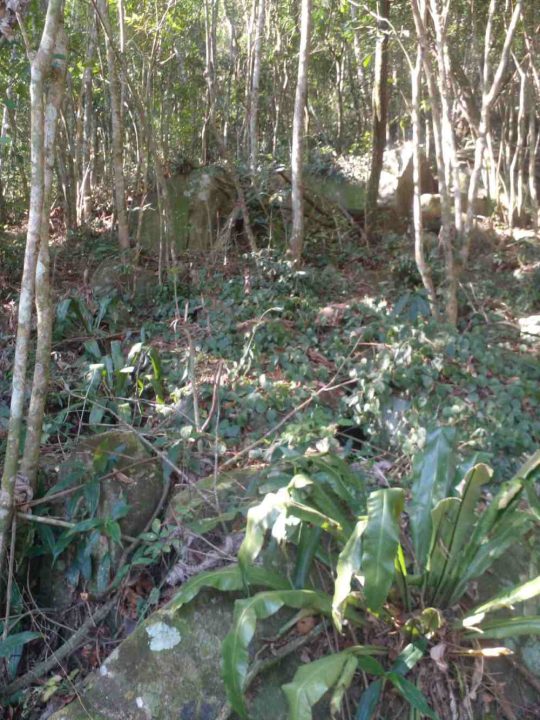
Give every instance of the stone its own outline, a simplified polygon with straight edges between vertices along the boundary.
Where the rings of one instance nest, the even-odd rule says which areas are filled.
[[[78,689],[78,699],[54,714],[51,720],[124,720],[218,720],[226,705],[226,694],[221,675],[221,644],[232,624],[235,594],[206,591],[193,601],[171,614],[166,608],[156,612],[135,630]],[[248,693],[251,715],[259,720],[287,720],[287,703],[280,686],[291,680],[301,661],[298,654],[293,653],[258,679]],[[292,616],[293,612],[282,612],[260,624],[253,646],[253,656],[262,645],[262,638],[275,636],[278,629]],[[319,711],[314,713],[314,720],[328,718],[328,705],[323,701],[318,704]]]
[[[161,463],[148,452],[135,433],[113,430],[98,435],[82,439],[65,462],[59,467],[59,481],[66,480],[75,469],[78,475],[91,478],[111,472],[111,476],[101,481],[99,503],[96,515],[105,519],[110,517],[113,506],[123,499],[129,508],[127,514],[118,521],[123,535],[136,536],[142,532],[152,516],[161,498],[163,487]],[[58,608],[70,607],[72,592],[67,584],[65,574],[70,562],[67,550],[54,565],[49,555],[42,559],[40,570],[40,596]],[[101,590],[110,580],[110,573],[115,571],[122,549],[103,534],[93,553],[91,589]],[[107,553],[110,558],[110,564],[102,564],[102,559]],[[106,467],[104,471],[97,471],[96,464]],[[107,470],[108,461],[114,457],[115,461]]]
[[[519,317],[518,321],[520,329],[522,335],[532,337],[540,337],[540,315],[538,314],[520,318]]]
[[[414,191],[412,147],[409,155],[404,157],[404,166],[398,178],[395,196],[395,208],[399,216],[408,216],[412,214],[412,206]],[[420,157],[420,189],[422,194],[433,194],[438,192],[438,184],[431,169],[428,161],[422,151]]]
[[[195,172],[191,176],[187,195],[189,199],[188,228],[188,234],[187,247],[191,250],[210,250],[216,243],[220,230],[234,211],[237,203],[236,192],[232,178],[226,169],[219,165],[214,165]]]

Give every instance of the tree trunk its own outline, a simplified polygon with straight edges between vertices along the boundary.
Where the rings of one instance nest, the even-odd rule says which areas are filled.
[[[258,116],[260,75],[261,67],[262,44],[265,22],[266,0],[259,0],[257,24],[253,55],[253,68],[249,109],[249,158],[250,170],[253,176],[256,172],[258,149]]]
[[[490,66],[489,57],[493,27],[493,18],[497,0],[490,0],[485,37],[482,91],[482,101],[478,134],[475,145],[475,161],[469,184],[467,213],[464,230],[464,241],[461,253],[461,258],[463,266],[467,264],[470,251],[473,222],[474,208],[486,145],[490,111],[498,95],[506,68],[513,39],[522,10],[522,0],[517,0],[506,34],[504,44],[499,63],[491,84],[489,85]]]
[[[388,23],[390,8],[390,0],[377,0],[377,23],[378,31],[375,58],[374,81],[372,96],[372,147],[370,175],[366,192],[365,228],[367,238],[371,235],[376,215],[379,185],[382,168],[384,151],[386,144],[386,135],[388,104],[388,44],[389,40],[388,29]]]
[[[440,319],[437,303],[436,293],[430,268],[425,257],[425,252],[421,208],[421,171],[420,138],[420,96],[422,61],[422,49],[419,44],[417,51],[417,58],[416,65],[411,72],[412,106],[413,148],[413,179],[414,183],[413,212],[415,239],[415,261],[430,303],[433,316],[438,320]]]
[[[32,321],[32,310],[35,288],[36,269],[44,218],[48,211],[45,205],[45,128],[44,83],[51,70],[54,50],[62,21],[64,4],[63,0],[49,0],[41,42],[31,66],[31,190],[26,247],[19,305],[17,335],[14,361],[10,415],[3,473],[0,491],[0,570],[6,555],[14,500],[15,486],[18,469],[20,439],[22,428],[28,358]]]
[[[126,251],[130,247],[126,199],[123,156],[124,133],[122,120],[121,89],[118,73],[116,56],[112,41],[112,31],[108,9],[107,0],[97,0],[96,6],[105,31],[105,39],[107,51],[107,58],[109,81],[109,91],[111,111],[112,145],[112,158],[114,181],[114,191],[115,205],[118,227],[118,241],[121,249]]]
[[[20,472],[35,493],[37,486],[37,477],[44,413],[49,381],[54,309],[51,294],[50,277],[49,230],[49,214],[55,157],[58,118],[64,95],[66,71],[67,40],[62,22],[60,23],[54,53],[53,75],[48,88],[45,109],[44,148],[44,174],[43,209],[40,236],[40,246],[36,270],[36,284],[35,288],[37,319],[37,330],[36,353],[31,397],[27,417],[27,428],[23,455],[20,467]]]
[[[290,251],[294,262],[299,263],[302,257],[304,238],[304,212],[303,179],[304,122],[304,111],[306,106],[308,82],[308,72],[310,48],[312,0],[302,0],[301,7],[301,20],[297,83],[295,99],[293,126],[291,161],[292,177],[292,232],[290,240]]]
[[[92,210],[92,186],[93,174],[92,169],[94,158],[94,134],[93,130],[94,116],[93,93],[93,65],[97,44],[97,24],[95,16],[91,11],[89,21],[90,25],[87,51],[85,61],[85,69],[83,75],[82,86],[84,109],[82,123],[82,140],[80,169],[81,175],[79,188],[78,207],[77,213],[79,223],[88,223],[90,219]]]

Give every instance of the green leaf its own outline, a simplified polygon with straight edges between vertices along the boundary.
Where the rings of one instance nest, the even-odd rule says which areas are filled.
[[[431,540],[432,528],[431,511],[438,502],[450,495],[455,477],[455,461],[454,454],[455,428],[443,427],[436,430],[428,435],[424,451],[415,458],[413,469],[412,488],[412,499],[409,512],[411,531],[415,553],[415,558],[419,571],[423,569],[426,563]]]
[[[460,502],[458,498],[451,497],[440,500],[432,511],[432,536],[426,566],[426,585],[430,589],[429,600],[430,602],[440,584],[446,563],[457,516],[459,512]]]
[[[121,544],[121,529],[119,523],[115,521],[107,521],[104,526],[104,531],[107,536],[111,538],[113,542],[117,544]]]
[[[374,716],[382,693],[383,685],[383,679],[378,679],[369,685],[367,689],[363,693],[361,697],[355,718],[355,720],[371,720]]]
[[[514,637],[522,635],[540,635],[540,616],[530,616],[525,618],[519,617],[508,618],[495,620],[482,623],[479,630],[467,632],[464,636],[465,639],[502,639]]]
[[[343,689],[344,691],[352,679],[357,663],[356,659],[348,651],[327,656],[299,667],[291,683],[285,684],[282,688],[289,705],[289,711],[288,720],[312,720],[312,707],[322,698],[324,694],[337,684],[341,677],[350,681]]]
[[[98,527],[102,525],[103,521],[98,518],[87,518],[77,523],[72,527],[68,529],[67,534],[72,536]]]
[[[427,648],[427,640],[422,638],[412,643],[408,644],[396,659],[392,666],[391,671],[400,675],[406,675],[419,661],[424,655]]]
[[[309,608],[329,616],[331,612],[331,600],[326,594],[309,590],[274,590],[259,593],[251,598],[236,601],[235,606],[233,627],[222,643],[223,677],[228,697],[232,707],[239,716],[244,719],[248,717],[243,694],[244,684],[248,670],[249,658],[248,647],[254,635],[257,621],[267,618],[279,611],[282,607]]]
[[[383,666],[373,657],[369,656],[361,656],[357,658],[359,667],[365,672],[374,676],[381,677],[385,675],[385,671]]]
[[[462,627],[469,627],[477,624],[481,622],[486,614],[502,608],[510,608],[516,603],[525,601],[534,597],[540,594],[540,576],[539,576],[527,582],[519,584],[510,589],[505,590],[487,602],[470,611],[468,615],[462,620]]]
[[[243,572],[237,564],[229,567],[203,572],[184,583],[179,591],[167,606],[166,611],[170,614],[174,614],[184,605],[192,600],[205,588],[211,588],[223,591],[235,592],[245,589],[245,580],[256,586],[264,586],[276,589],[290,589],[290,582],[282,576],[264,568],[252,565],[245,568]]]
[[[294,588],[299,589],[306,586],[309,575],[316,552],[320,543],[321,533],[321,528],[310,526],[305,524],[300,527],[300,536],[297,547],[297,556],[293,576],[293,582]]]
[[[422,714],[434,720],[439,720],[438,716],[430,707],[427,700],[421,691],[411,682],[398,673],[390,672],[386,676],[411,706]]]
[[[333,599],[332,602],[332,616],[337,629],[341,632],[345,605],[351,591],[351,582],[354,575],[359,571],[361,563],[362,537],[367,524],[367,520],[363,519],[358,521],[354,529],[339,556],[337,564]]]
[[[481,492],[482,486],[488,483],[492,475],[492,470],[484,464],[478,464],[468,472],[463,482],[461,492],[461,499],[453,525],[443,566],[441,570],[439,584],[434,597],[434,603],[444,606],[455,586],[454,578],[458,581],[463,555],[462,550],[469,539],[476,522],[476,509]]]
[[[396,488],[375,491],[370,494],[368,500],[368,520],[363,536],[363,547],[361,568],[364,574],[364,590],[368,607],[374,612],[378,611],[386,599],[395,574],[395,560],[399,545],[400,517],[404,503],[404,490]]]
[[[41,637],[41,634],[37,632],[25,631],[26,632],[17,633],[9,636],[4,640],[0,640],[0,658],[8,658],[14,653],[20,650],[24,645],[33,640]]]
[[[268,493],[260,504],[249,509],[247,516],[247,525],[244,539],[238,553],[238,557],[240,568],[248,567],[257,557],[263,547],[266,531],[273,527],[279,517],[284,515],[286,506],[289,499],[287,488],[282,488],[276,493]]]
[[[338,720],[341,716],[340,712],[345,692],[350,686],[357,668],[358,663],[356,658],[350,657],[345,664],[342,672],[335,686],[330,703],[330,712],[333,720]]]

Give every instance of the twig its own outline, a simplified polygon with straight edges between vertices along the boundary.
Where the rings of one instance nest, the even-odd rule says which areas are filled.
[[[64,497],[86,486],[83,483],[53,494],[42,497],[35,500],[24,502],[24,506],[33,507],[42,504],[54,501],[62,497]],[[123,465],[122,472],[124,472],[134,467],[137,467],[154,461],[153,456],[148,458],[144,458],[124,466]],[[115,477],[115,476],[118,471],[115,469],[99,478],[99,482]]]
[[[16,530],[17,524],[16,519],[16,515],[14,515],[12,521],[12,525],[10,547],[9,565],[8,570],[8,579],[6,593],[6,605],[4,626],[2,636],[3,641],[8,637],[9,629],[9,619],[11,608],[11,601],[14,571],[15,552],[16,542]]]
[[[530,671],[517,660],[511,656],[507,656],[506,658],[514,668],[514,669],[518,671],[530,686],[540,695],[540,680],[533,675]]]
[[[312,403],[320,394],[350,385],[350,380],[333,385],[330,383],[326,384],[304,401],[294,408],[288,413],[274,426],[265,433],[257,440],[237,453],[231,458],[223,463],[220,468],[222,470],[231,466],[237,463],[239,459],[243,457],[282,427],[286,423],[299,412]]]
[[[222,370],[223,368],[223,361],[221,360],[218,365],[215,376],[213,386],[212,403],[207,417],[205,421],[201,427],[200,432],[204,433],[208,428],[216,408]]]
[[[77,524],[56,518],[47,516],[41,516],[23,512],[17,512],[16,516],[21,519],[42,524],[69,529],[76,528]],[[134,543],[136,539],[131,536],[122,534],[122,538]]]
[[[95,626],[100,622],[105,619],[116,603],[116,597],[97,610],[94,615],[90,615],[80,628],[58,649],[47,659],[38,664],[31,670],[15,680],[4,688],[0,690],[0,697],[8,697],[25,688],[33,682],[39,679],[57,665],[61,666],[60,661],[67,657],[77,649],[77,647],[85,642],[89,633],[94,631]]]

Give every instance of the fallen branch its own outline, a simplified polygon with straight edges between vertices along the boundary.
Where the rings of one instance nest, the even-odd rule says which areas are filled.
[[[115,597],[100,608],[92,615],[90,615],[80,628],[58,649],[52,653],[50,657],[38,664],[31,670],[15,680],[4,688],[0,690],[0,698],[6,698],[14,694],[27,687],[32,683],[38,680],[57,666],[62,669],[61,661],[75,651],[78,647],[86,642],[89,634],[94,632],[95,626],[100,622],[105,619],[116,603]]]

